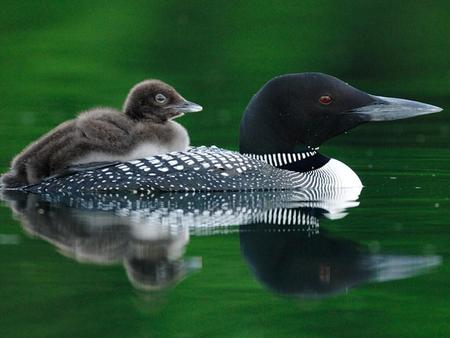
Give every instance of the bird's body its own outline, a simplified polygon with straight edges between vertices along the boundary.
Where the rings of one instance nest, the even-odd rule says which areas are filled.
[[[96,147],[91,147],[90,151],[86,151],[82,154],[76,154],[70,164],[79,164],[104,161],[124,161],[146,157],[153,155],[186,150],[189,145],[189,136],[185,128],[175,121],[170,120],[162,124],[149,120],[135,121],[131,121],[127,118],[121,112],[103,109],[96,109],[98,110],[88,112],[80,116],[75,122],[74,128],[80,138],[76,138],[81,143],[95,143]],[[75,145],[74,144],[73,149],[84,149]]]
[[[93,170],[82,170],[74,174],[45,181],[38,185],[28,187],[29,191],[37,193],[61,193],[65,192],[76,194],[88,191],[92,192],[109,193],[117,191],[128,191],[138,194],[146,192],[191,191],[233,191],[311,189],[319,185],[324,187],[328,186],[346,188],[362,186],[358,176],[346,165],[336,159],[327,159],[326,163],[315,169],[302,172],[298,172],[281,169],[285,163],[281,159],[290,157],[294,163],[308,162],[313,164],[318,157],[323,164],[322,155],[316,153],[274,154],[262,160],[236,152],[214,147],[196,147],[183,152],[177,152],[109,165],[100,165]],[[278,164],[268,158],[281,158]]]
[[[366,122],[397,119],[436,112],[441,108],[413,101],[374,96],[358,90],[338,79],[328,75],[317,73],[286,74],[271,80],[256,93],[245,110],[241,123],[239,153],[213,147],[202,147],[113,164],[88,165],[66,175],[49,179],[38,185],[26,187],[25,190],[37,193],[59,193],[108,192],[120,190],[128,190],[138,193],[157,191],[232,191],[310,189],[329,186],[340,187],[362,187],[361,182],[356,174],[342,162],[325,157],[317,152],[317,148],[326,140]]]
[[[124,108],[124,112],[109,108],[95,108],[80,114],[77,118],[63,123],[27,147],[12,161],[11,171],[2,177],[3,184],[7,187],[15,187],[38,183],[45,178],[62,172],[69,166],[93,162],[112,161],[125,161],[169,152],[186,150],[189,145],[189,136],[184,127],[171,119],[182,114],[188,106],[193,110],[202,108],[186,101],[173,89],[160,81],[153,80],[144,82],[132,89]],[[142,107],[129,110],[129,106],[146,96],[163,95],[158,92],[163,92],[174,101],[177,108],[165,111],[166,116],[153,114],[152,110],[141,117],[137,111]],[[141,97],[135,98],[131,96],[137,91],[143,92]],[[180,106],[187,103],[185,107]]]

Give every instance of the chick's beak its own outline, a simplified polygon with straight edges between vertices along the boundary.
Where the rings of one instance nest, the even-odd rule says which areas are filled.
[[[196,112],[202,111],[203,107],[195,103],[188,101],[184,100],[186,101],[181,102],[181,103],[170,106],[170,108],[176,110],[181,113],[185,113]]]

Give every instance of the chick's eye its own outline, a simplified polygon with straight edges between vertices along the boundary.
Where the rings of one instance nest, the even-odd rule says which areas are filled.
[[[162,104],[166,102],[167,101],[167,97],[164,95],[160,93],[159,93],[155,95],[155,101],[158,103]]]
[[[324,105],[326,105],[330,104],[333,100],[334,99],[330,96],[328,95],[324,95],[319,98],[319,102]]]

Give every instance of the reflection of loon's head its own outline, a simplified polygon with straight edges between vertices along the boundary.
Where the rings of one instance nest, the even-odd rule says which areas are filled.
[[[257,154],[285,152],[289,152],[299,145],[317,147],[327,140],[351,129],[365,122],[371,121],[394,120],[441,111],[438,107],[412,101],[375,96],[363,92],[332,76],[319,73],[300,73],[278,76],[266,83],[253,97],[247,107],[241,122],[240,133],[240,151],[244,153],[253,153]]]
[[[252,232],[244,231],[240,233],[241,252],[249,265],[252,272],[265,286],[277,293],[293,296],[311,297],[332,295],[343,291],[352,286],[368,281],[385,281],[411,277],[440,264],[440,257],[434,256],[427,257],[419,256],[371,255],[360,245],[349,240],[330,237],[322,229],[319,234],[310,235],[310,233],[275,225],[260,225],[254,228],[259,229]]]
[[[302,231],[295,231],[300,229],[287,229],[279,228],[280,232],[276,230],[277,226],[272,226],[272,232],[257,231],[253,232],[242,232],[240,236],[241,250],[243,255],[249,264],[253,273],[263,284],[277,293],[290,295],[311,296],[334,294],[367,278],[370,273],[359,264],[360,252],[356,244],[346,240],[339,240],[325,237],[321,233],[313,235]]]

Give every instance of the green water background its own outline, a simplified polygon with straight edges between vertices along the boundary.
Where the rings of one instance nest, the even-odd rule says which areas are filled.
[[[60,255],[50,244],[26,235],[7,207],[0,207],[0,233],[17,239],[15,244],[5,241],[0,247],[0,332],[3,337],[21,336],[214,337],[293,337],[364,336],[397,337],[402,336],[443,337],[449,335],[449,227],[450,153],[448,108],[450,101],[450,3],[446,1],[286,1],[280,2],[236,1],[40,1],[2,2],[0,14],[0,170],[5,171],[12,156],[37,137],[78,112],[98,105],[120,107],[130,86],[145,78],[159,78],[173,85],[186,98],[203,105],[204,111],[178,120],[190,131],[192,145],[216,145],[236,150],[240,117],[249,99],[268,79],[283,73],[318,71],[334,75],[367,92],[380,95],[414,99],[444,107],[443,113],[402,121],[368,124],[327,142],[321,149],[323,153],[341,159],[356,171],[366,186],[361,197],[361,205],[342,220],[320,223],[328,231],[389,253],[412,254],[432,253],[443,256],[443,264],[432,273],[406,280],[359,286],[345,294],[319,300],[291,299],[272,294],[255,280],[240,255],[238,235],[192,238],[187,250],[187,255],[203,257],[203,269],[167,292],[159,294],[143,294],[132,289],[120,264],[106,267],[79,263]]]

